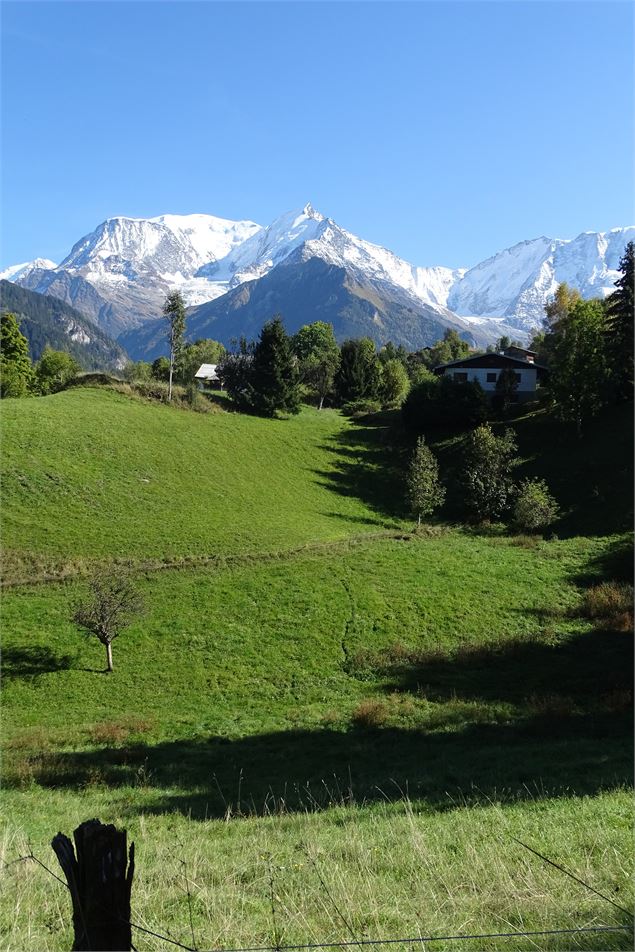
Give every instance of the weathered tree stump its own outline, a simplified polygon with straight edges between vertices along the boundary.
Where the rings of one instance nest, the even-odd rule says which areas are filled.
[[[66,835],[59,833],[54,837],[51,844],[66,878],[72,898],[74,934],[73,952],[127,952],[131,949],[130,900],[132,881],[134,873],[134,844],[127,850],[127,831],[119,831],[112,825],[102,824],[97,818],[82,823],[74,832],[76,857],[72,842]]]

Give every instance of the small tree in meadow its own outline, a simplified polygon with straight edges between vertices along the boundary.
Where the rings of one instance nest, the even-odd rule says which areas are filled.
[[[466,449],[462,477],[465,504],[472,517],[479,521],[489,521],[501,518],[511,505],[515,487],[511,474],[513,469],[520,462],[516,455],[517,447],[513,431],[508,428],[502,436],[495,436],[488,424],[477,427],[466,440]]]
[[[528,532],[536,531],[545,528],[550,525],[558,518],[559,508],[555,499],[551,494],[545,481],[538,479],[525,479],[519,485],[513,508],[513,524],[517,529]]]
[[[106,647],[107,671],[113,672],[112,641],[124,630],[129,627],[143,611],[143,600],[126,573],[111,570],[96,573],[89,582],[89,592],[87,598],[74,604],[71,615],[72,621],[89,635],[94,636]]]
[[[407,500],[411,510],[421,524],[422,516],[429,515],[441,506],[445,499],[445,488],[440,484],[438,463],[436,458],[425,442],[424,436],[420,436],[417,441],[416,447],[411,460],[406,478],[407,492]]]

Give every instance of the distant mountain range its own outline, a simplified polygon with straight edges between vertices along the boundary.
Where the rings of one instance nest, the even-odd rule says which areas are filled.
[[[602,233],[584,233],[572,240],[541,238],[522,242],[468,269],[418,267],[350,233],[309,205],[281,216],[266,228],[250,221],[230,221],[207,215],[167,215],[151,219],[111,218],[76,243],[60,265],[41,259],[7,269],[0,276],[38,293],[57,297],[73,306],[122,343],[132,356],[149,358],[165,351],[160,313],[165,296],[170,289],[179,288],[189,306],[187,337],[211,336],[226,343],[244,334],[252,338],[274,313],[281,313],[289,331],[317,318],[332,322],[338,338],[367,335],[380,344],[389,340],[414,348],[432,343],[450,326],[473,344],[486,344],[502,334],[523,338],[542,321],[545,303],[563,280],[588,297],[612,293],[619,261],[627,242],[635,238],[635,225]]]
[[[6,280],[0,280],[0,310],[14,313],[18,318],[21,333],[27,338],[31,360],[37,361],[47,345],[53,349],[66,351],[72,355],[84,370],[107,369],[122,369],[128,357],[122,347],[82,314],[59,299],[31,291]]]

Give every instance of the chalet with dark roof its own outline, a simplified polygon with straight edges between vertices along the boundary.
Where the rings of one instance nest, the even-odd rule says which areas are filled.
[[[434,374],[447,376],[459,382],[477,381],[489,397],[494,395],[499,376],[503,369],[511,368],[516,375],[518,387],[513,397],[520,402],[535,398],[537,387],[548,371],[546,367],[535,363],[536,353],[516,346],[510,346],[502,353],[487,353],[459,359],[434,368]]]

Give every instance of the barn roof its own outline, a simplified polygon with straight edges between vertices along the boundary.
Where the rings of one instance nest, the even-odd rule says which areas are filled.
[[[199,368],[195,375],[195,378],[208,378],[217,376],[216,373],[217,364],[202,364]]]

